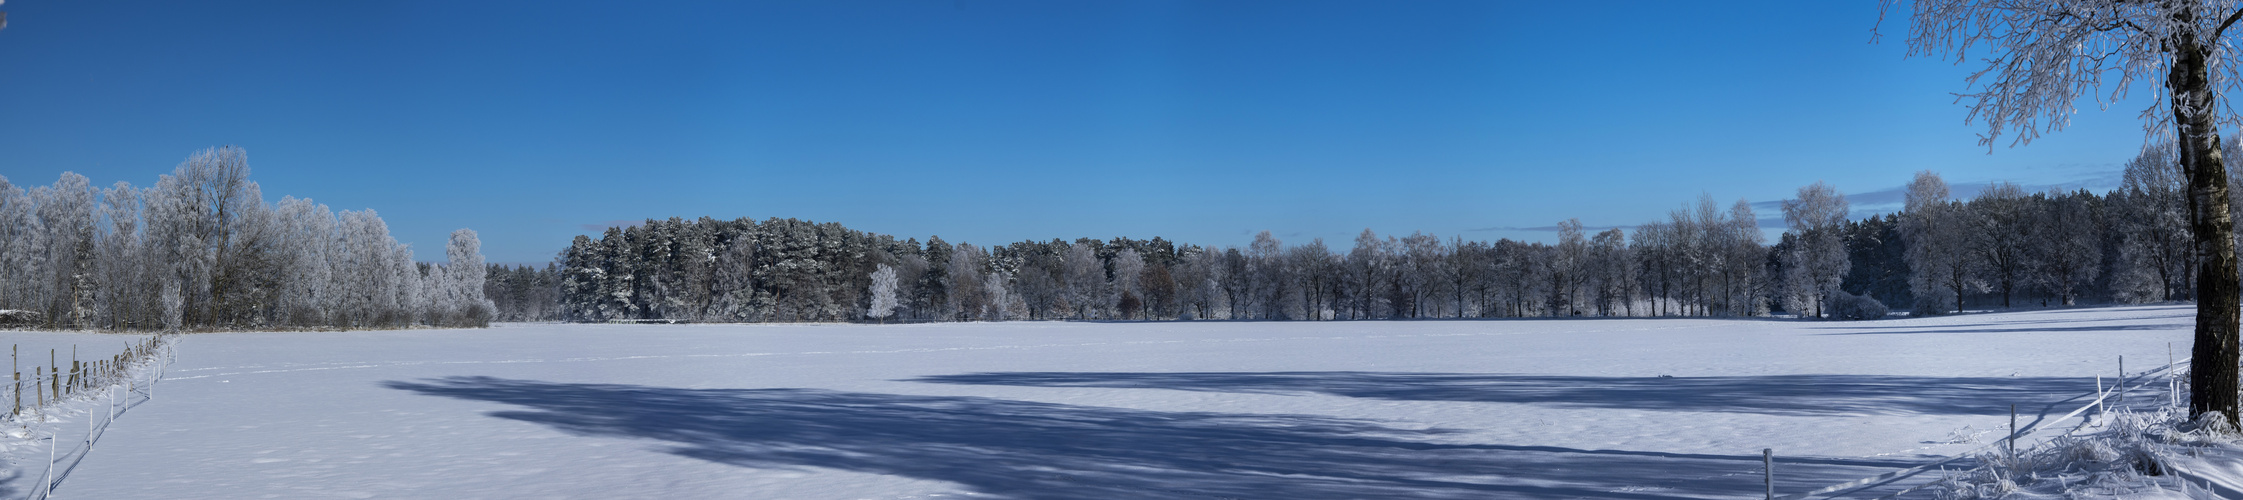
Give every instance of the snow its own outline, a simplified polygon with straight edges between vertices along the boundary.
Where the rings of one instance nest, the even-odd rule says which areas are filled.
[[[1371,322],[1032,322],[894,325],[603,325],[503,324],[490,329],[199,334],[186,336],[156,395],[121,415],[55,490],[55,498],[793,498],[820,499],[1031,498],[1734,498],[1761,494],[1761,449],[1774,449],[1779,496],[1931,462],[1987,445],[2004,434],[2013,402],[2022,422],[2059,417],[2093,398],[2096,377],[2113,378],[2122,354],[2131,373],[2164,366],[2168,345],[2185,359],[2194,312],[2187,306],[2070,309],[1849,323],[1756,319],[1601,319]],[[45,442],[2,439],[11,470],[0,496],[22,497],[44,470]],[[122,343],[119,336],[0,332],[15,344]],[[36,432],[56,431],[66,445],[83,436],[84,420],[65,414]],[[2163,384],[2128,395],[2138,406],[2163,404]],[[1870,490],[1880,495],[1937,479],[1936,472]],[[2242,473],[2233,462],[2211,459],[2193,469]]]

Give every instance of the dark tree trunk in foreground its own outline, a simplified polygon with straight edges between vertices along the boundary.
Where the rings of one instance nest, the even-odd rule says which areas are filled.
[[[2191,415],[2212,411],[2222,412],[2231,423],[2238,421],[2238,341],[2239,315],[2243,315],[2243,284],[2239,284],[2227,181],[2215,119],[2215,95],[2208,73],[2209,42],[2184,34],[2173,39],[2173,64],[2167,81],[2173,100],[2173,113],[2182,165],[2187,170],[2191,220],[2200,267],[2197,288],[2198,309],[2192,353]]]

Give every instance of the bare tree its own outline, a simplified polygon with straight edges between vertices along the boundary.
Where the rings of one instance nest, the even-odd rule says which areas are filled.
[[[1409,305],[1406,315],[1413,318],[1428,315],[1428,309],[1437,305],[1428,303],[1430,298],[1438,292],[1436,288],[1443,284],[1443,280],[1439,279],[1440,267],[1446,263],[1445,249],[1437,235],[1415,232],[1409,236],[1401,239],[1399,248],[1402,265],[1397,269],[1401,278],[1396,281],[1402,284],[1401,296]]]
[[[2105,231],[2101,216],[2096,215],[2095,195],[2082,191],[2071,193],[2053,191],[2047,194],[2035,214],[2036,220],[2032,227],[2032,244],[2028,247],[2034,254],[2036,281],[2065,306],[2075,305],[2080,294],[2098,275],[2103,258],[2101,245]]]
[[[1336,308],[1328,300],[1337,283],[1340,272],[1337,257],[1319,237],[1305,245],[1292,247],[1286,251],[1288,266],[1297,271],[1293,275],[1293,286],[1301,291],[1302,307],[1308,320],[1325,320],[1324,311]]]
[[[1966,120],[1983,120],[1989,131],[1980,141],[1989,147],[2006,131],[2017,131],[2013,145],[2024,145],[2044,131],[2061,130],[2082,95],[2095,95],[2099,104],[2120,101],[2135,81],[2163,79],[2160,99],[2141,114],[2151,135],[2174,138],[2187,178],[2195,252],[2199,260],[2198,305],[2193,354],[2191,414],[2218,410],[2232,423],[2238,418],[2239,316],[2243,316],[2243,281],[2239,281],[2227,175],[2218,128],[2220,122],[2236,123],[2236,114],[2217,94],[2235,83],[2243,64],[2225,32],[2243,18],[2243,0],[2171,0],[2152,2],[2120,0],[1915,0],[1909,33],[1910,54],[1952,56],[1957,64],[1980,58],[1987,66],[1965,81],[1977,91],[1958,95],[1972,106]],[[2108,77],[2115,77],[2110,94],[2097,94]],[[1969,54],[1969,50],[1987,48],[1986,54]]]
[[[1592,295],[1598,316],[1616,316],[1616,306],[1624,307],[1629,301],[1630,279],[1632,275],[1632,259],[1628,254],[1624,231],[1615,228],[1600,232],[1590,239],[1589,246],[1590,275],[1593,289]]]
[[[2013,295],[2027,277],[2027,271],[2035,264],[2029,260],[2028,247],[2031,243],[2027,231],[2030,221],[2030,206],[2022,189],[2015,184],[1998,181],[1984,189],[1966,205],[1973,238],[1971,248],[1992,288],[2001,295],[2003,309],[2010,308]]]
[[[2119,214],[2115,228],[2122,237],[2118,293],[2130,302],[2171,301],[2188,296],[2187,284],[2191,283],[2191,245],[2186,178],[2169,142],[2148,145],[2134,158],[2126,162],[2121,186],[2112,198],[2122,200],[2113,207]]]
[[[1245,257],[1250,278],[1246,281],[1249,291],[1244,295],[1254,306],[1256,317],[1263,319],[1288,319],[1286,313],[1290,303],[1286,298],[1289,291],[1289,276],[1291,272],[1283,258],[1284,247],[1282,241],[1274,237],[1270,231],[1265,230],[1258,233],[1249,247]]]
[[[1739,198],[1729,210],[1726,231],[1732,233],[1729,266],[1724,273],[1724,288],[1731,297],[1731,314],[1742,316],[1756,316],[1765,313],[1765,268],[1767,252],[1763,245],[1765,238],[1759,226],[1759,222],[1748,201]]]
[[[1589,245],[1580,222],[1577,218],[1558,223],[1559,239],[1552,259],[1546,261],[1551,286],[1548,313],[1553,314],[1578,315],[1586,267],[1589,263]]]
[[[1393,266],[1392,250],[1386,240],[1381,239],[1367,227],[1356,239],[1353,247],[1345,258],[1346,275],[1343,281],[1351,296],[1350,319],[1370,317],[1380,300],[1380,294],[1390,283],[1388,270]]]

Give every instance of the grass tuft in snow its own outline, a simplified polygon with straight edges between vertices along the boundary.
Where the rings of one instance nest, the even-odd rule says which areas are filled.
[[[2243,442],[2231,425],[2214,413],[2189,421],[2170,409],[2145,414],[2116,408],[2097,417],[2091,433],[2059,437],[2011,456],[1998,448],[1974,457],[1979,467],[1951,475],[1931,485],[1931,490],[1944,499],[2133,498],[2218,498],[2201,488],[2187,488],[2169,464],[2177,458],[2200,456],[2211,449],[2236,450]]]

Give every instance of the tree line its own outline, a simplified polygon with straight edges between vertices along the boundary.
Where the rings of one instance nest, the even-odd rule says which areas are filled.
[[[372,210],[333,212],[327,206],[289,196],[268,204],[256,182],[250,180],[246,151],[235,146],[200,151],[145,189],[121,182],[106,188],[95,187],[82,175],[66,172],[52,185],[22,188],[0,177],[0,308],[10,322],[45,328],[120,330],[182,330],[302,328],[377,328],[486,326],[496,309],[484,296],[486,270],[476,233],[465,228],[450,234],[445,264],[416,263],[409,247],[392,238],[383,220]]]
[[[665,219],[576,238],[554,263],[543,268],[491,266],[486,289],[504,320],[758,322],[888,320],[910,321],[1251,319],[1298,320],[1600,316],[1758,316],[1781,314],[1831,318],[1881,317],[1893,306],[1924,315],[1983,308],[2190,300],[2194,275],[2183,178],[2168,146],[2149,148],[2127,164],[2122,187],[2099,195],[2082,190],[2029,193],[2015,184],[1995,183],[1966,200],[1952,199],[1944,180],[1931,171],[1916,174],[1903,211],[1855,220],[1844,196],[1823,182],[1808,186],[1782,205],[1786,230],[1770,245],[1752,205],[1741,200],[1724,207],[1709,197],[1635,228],[1591,230],[1574,219],[1558,224],[1556,242],[1476,241],[1423,233],[1385,237],[1366,229],[1344,250],[1318,239],[1290,245],[1265,230],[1245,247],[1214,247],[1127,238],[1026,241],[987,247],[930,238],[924,242],[795,219]]]

